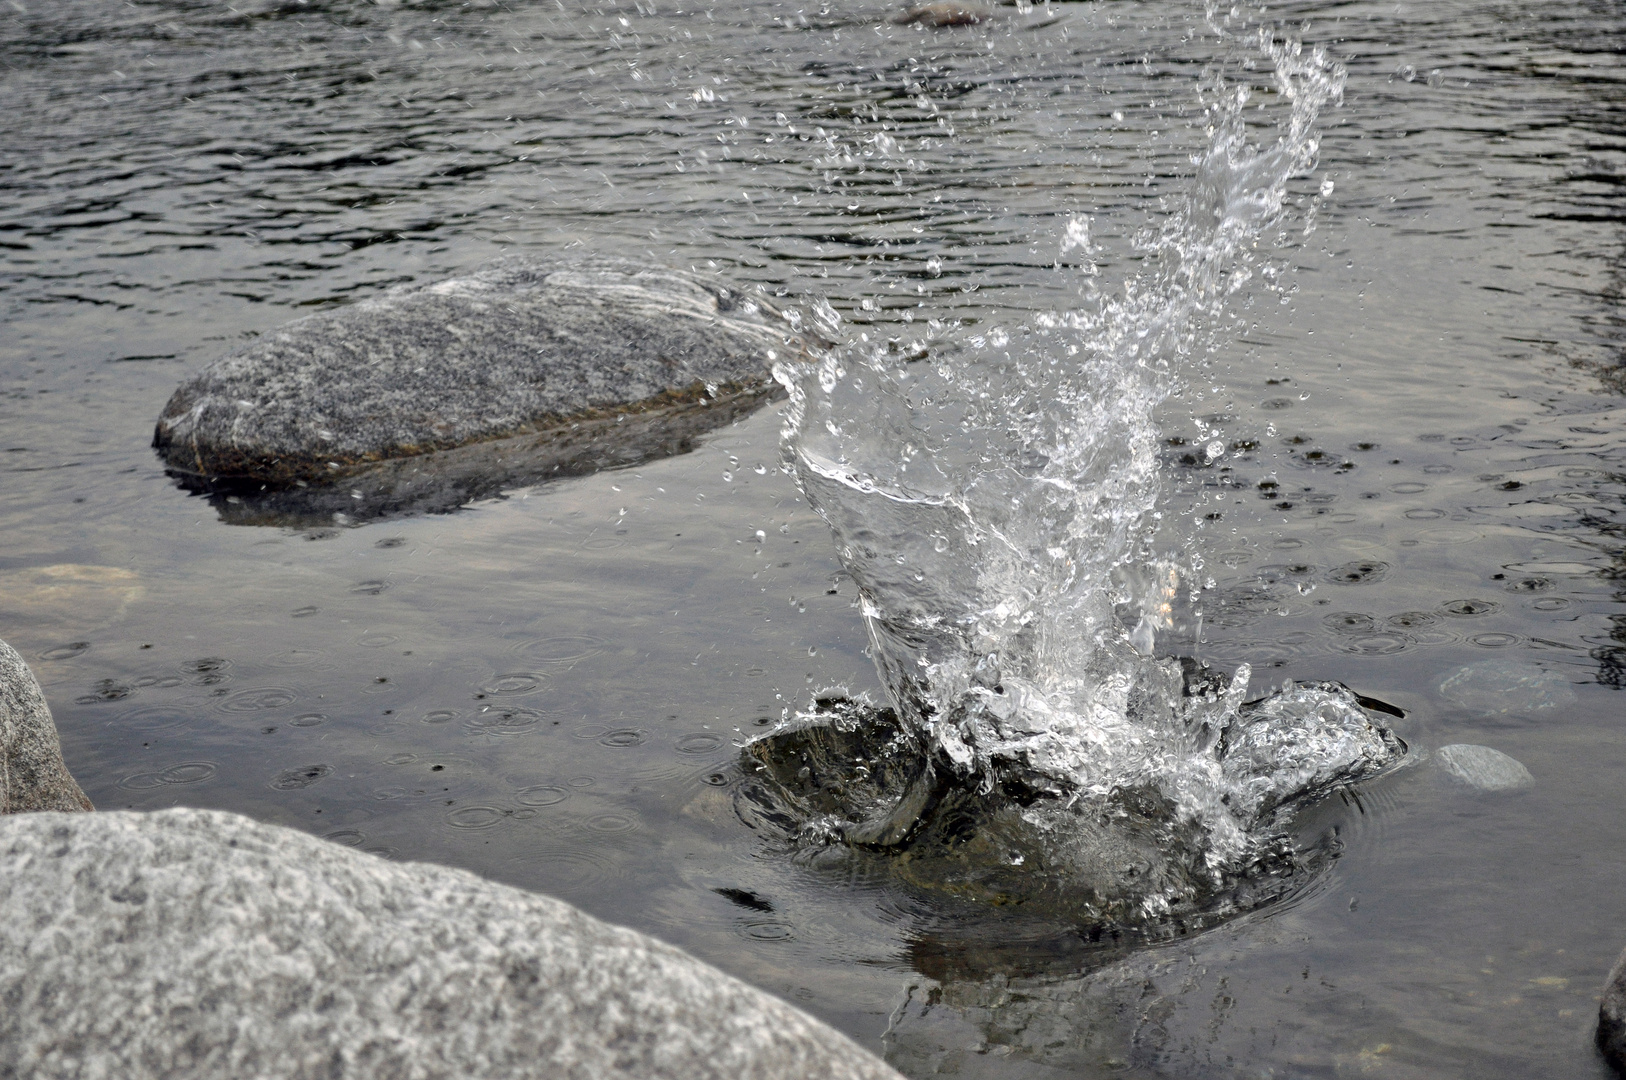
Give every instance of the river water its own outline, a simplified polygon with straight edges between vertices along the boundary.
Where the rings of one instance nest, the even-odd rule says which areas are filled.
[[[1250,663],[1256,685],[1334,679],[1395,707],[1415,764],[1309,810],[1298,828],[1333,844],[1337,858],[1294,895],[1210,930],[1149,945],[1058,928],[780,849],[745,824],[738,745],[830,688],[881,697],[855,595],[826,527],[779,466],[782,405],[715,433],[690,455],[523,490],[454,513],[327,528],[253,527],[171,483],[149,448],[152,422],[181,378],[231,347],[313,308],[466,271],[497,255],[578,248],[721,273],[810,314],[825,297],[849,336],[971,344],[1076,307],[1083,281],[1068,224],[1088,217],[1101,288],[1117,287],[1143,259],[1134,242],[1184,191],[1206,138],[1198,84],[1225,49],[1194,4],[1121,2],[1004,9],[978,27],[893,26],[886,5],[654,4],[16,3],[0,8],[0,252],[0,634],[26,655],[47,689],[70,766],[99,807],[218,806],[400,858],[436,860],[559,897],[671,941],[826,1018],[912,1076],[1602,1077],[1590,1040],[1598,986],[1621,946],[1626,558],[1622,556],[1626,15],[1615,3],[1280,4],[1234,16],[1328,47],[1347,70],[1343,105],[1324,111],[1319,168],[1289,189],[1315,231],[1261,240],[1283,272],[1231,299],[1237,333],[1160,413],[1170,519],[1202,499],[1203,618],[1180,648],[1222,669]],[[1458,742],[1493,746],[1529,767],[1528,789],[1486,792],[1452,782],[1432,752]]]

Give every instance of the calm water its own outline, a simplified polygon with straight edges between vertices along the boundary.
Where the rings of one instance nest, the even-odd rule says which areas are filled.
[[[829,532],[778,469],[780,414],[761,412],[678,459],[527,490],[453,514],[305,532],[231,525],[166,479],[148,447],[153,420],[181,377],[236,344],[316,306],[451,275],[504,252],[579,247],[720,271],[806,309],[827,296],[852,332],[910,341],[933,319],[960,341],[1076,301],[1077,271],[1057,264],[1070,214],[1091,214],[1108,285],[1133,267],[1132,238],[1181,187],[1203,140],[1196,78],[1218,49],[1190,4],[1059,4],[952,31],[887,25],[887,6],[534,5],[17,2],[0,10],[0,291],[0,633],[34,664],[56,713],[69,763],[100,808],[226,807],[401,858],[438,860],[555,896],[668,939],[830,1020],[913,1076],[1601,1077],[1590,1043],[1597,986],[1623,944],[1626,610],[1622,177],[1626,177],[1626,13],[1615,3],[1273,4],[1285,29],[1333,47],[1349,70],[1345,104],[1326,117],[1320,169],[1295,195],[1334,181],[1312,236],[1287,248],[1286,293],[1239,294],[1247,331],[1162,419],[1170,439],[1217,427],[1242,448],[1213,469],[1189,468],[1170,444],[1171,507],[1211,492],[1202,658],[1270,680],[1336,679],[1407,710],[1396,729],[1416,749],[1481,742],[1524,761],[1536,786],[1500,795],[1456,789],[1424,762],[1307,814],[1305,831],[1337,830],[1343,857],[1298,898],[1199,936],[1128,953],[900,890],[894,882],[781,857],[735,814],[737,742],[828,687],[880,692]],[[1509,671],[1536,690],[1495,693]]]

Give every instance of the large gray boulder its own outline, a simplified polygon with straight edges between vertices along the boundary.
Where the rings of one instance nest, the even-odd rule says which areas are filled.
[[[455,454],[444,463],[461,499],[472,478],[495,469],[509,483],[589,471],[682,450],[694,434],[734,419],[778,393],[769,369],[807,347],[776,309],[713,278],[611,258],[566,261],[511,257],[465,278],[393,289],[380,297],[297,320],[212,363],[176,390],[158,419],[153,444],[172,473],[193,488],[243,496],[343,482],[335,508],[360,517],[444,500],[449,493],[436,465],[402,461],[504,440],[490,451]]]
[[[656,1077],[678,1080],[899,1080],[896,1073],[825,1025],[658,940],[600,922],[561,902],[485,881],[465,872],[426,864],[394,863],[303,834],[222,812],[178,809],[155,813],[37,814],[0,819],[0,1077],[91,1078],[332,1078],[389,1080]]]
[[[0,814],[36,811],[87,811],[94,808],[65,765],[52,715],[39,685],[23,658],[5,642],[0,640]]]

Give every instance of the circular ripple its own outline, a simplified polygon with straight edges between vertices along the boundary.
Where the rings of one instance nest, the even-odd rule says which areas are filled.
[[[1524,639],[1518,635],[1506,633],[1485,633],[1470,636],[1468,640],[1473,644],[1487,648],[1504,648],[1520,644]]]
[[[1414,632],[1409,635],[1414,642],[1421,646],[1436,646],[1456,643],[1461,640],[1457,635],[1442,629],[1425,628]]]
[[[1322,622],[1329,629],[1341,634],[1368,634],[1378,630],[1378,621],[1372,616],[1364,613],[1348,612],[1338,612],[1324,616]]]
[[[464,829],[480,829],[492,827],[500,822],[507,816],[503,810],[494,807],[482,806],[462,807],[448,814],[446,819],[448,824],[454,827]]]
[[[1427,484],[1416,482],[1404,482],[1391,485],[1389,491],[1400,494],[1415,494],[1427,490]]]
[[[617,833],[630,832],[637,828],[637,822],[629,816],[612,813],[603,813],[587,818],[585,824],[588,828],[596,832],[605,833]]]
[[[298,693],[292,689],[280,687],[266,687],[241,691],[224,699],[217,707],[226,712],[254,712],[284,708],[298,699]]]
[[[794,938],[794,929],[789,924],[773,921],[762,920],[745,922],[741,924],[741,932],[754,940],[769,941],[790,940]]]
[[[1465,527],[1451,527],[1426,530],[1419,534],[1419,539],[1426,543],[1440,545],[1450,545],[1474,542],[1483,536],[1479,531]]]
[[[727,775],[720,773],[711,773],[701,778],[701,782],[709,786],[718,787],[723,787],[728,785],[729,781]]]
[[[1385,621],[1388,626],[1406,630],[1422,627],[1430,626],[1438,622],[1440,617],[1437,613],[1422,611],[1406,611],[1389,616]]]
[[[119,715],[116,722],[143,731],[153,731],[179,727],[188,723],[195,717],[178,706],[168,705],[149,705],[129,710]]]
[[[159,787],[164,785],[155,773],[139,773],[124,777],[119,783],[119,787],[128,790],[145,790]]]
[[[1407,519],[1416,520],[1436,520],[1446,516],[1446,511],[1439,509],[1427,508],[1423,509],[1415,509],[1406,511],[1404,515]]]
[[[610,852],[595,847],[587,849],[548,849],[528,852],[514,861],[542,869],[549,890],[567,891],[574,890],[591,891],[618,880],[621,876]]]
[[[600,744],[610,747],[631,747],[639,745],[645,741],[646,733],[640,730],[632,729],[616,729],[605,733],[597,739]]]
[[[326,714],[311,713],[298,716],[289,721],[291,725],[301,727],[311,727],[318,726],[328,721]]]
[[[38,654],[39,658],[43,660],[60,660],[72,658],[81,654],[90,648],[90,642],[81,641],[64,644],[44,651]]]
[[[687,754],[703,754],[711,752],[720,747],[724,741],[723,736],[710,732],[695,732],[683,735],[676,741],[676,747],[679,752]]]
[[[580,660],[602,651],[605,643],[596,638],[585,636],[562,636],[524,640],[515,646],[514,651],[540,662],[549,663],[565,663]]]
[[[1537,576],[1531,576],[1508,582],[1504,587],[1508,592],[1531,593],[1548,591],[1554,587],[1554,582],[1548,578]]]
[[[481,689],[487,694],[517,695],[528,694],[539,690],[550,676],[542,673],[524,672],[499,674]]]
[[[562,788],[544,785],[537,785],[521,789],[515,796],[516,801],[523,805],[533,807],[542,807],[556,805],[570,798],[570,792]]]
[[[1411,639],[1405,635],[1388,633],[1376,633],[1349,637],[1338,644],[1341,651],[1355,655],[1372,656],[1391,655],[1410,647],[1413,643]]]
[[[596,537],[584,541],[580,546],[587,550],[607,550],[624,546],[625,541],[617,537]]]
[[[430,724],[439,724],[449,722],[457,717],[458,713],[448,710],[436,710],[426,713],[422,718],[422,722]]]
[[[392,583],[386,580],[376,579],[360,582],[354,585],[349,590],[352,594],[365,595],[377,595],[388,589]]]
[[[163,784],[180,785],[199,783],[212,779],[217,771],[217,764],[205,761],[193,761],[180,763],[168,767],[155,774],[158,781]]]
[[[399,639],[395,636],[385,633],[365,635],[358,638],[356,643],[365,647],[378,648],[397,643]]]
[[[1567,598],[1555,597],[1550,597],[1537,600],[1530,604],[1532,609],[1544,611],[1553,611],[1562,610],[1570,606],[1570,602]]]
[[[1492,601],[1473,598],[1467,598],[1449,602],[1441,605],[1440,610],[1448,616],[1460,618],[1475,617],[1499,611],[1501,605]]]
[[[1370,583],[1382,580],[1386,575],[1390,564],[1374,560],[1358,560],[1333,568],[1327,575],[1328,580],[1335,584],[1344,585],[1352,585]]]
[[[312,764],[282,771],[271,782],[270,787],[279,790],[294,790],[308,787],[332,773],[333,767],[327,764]]]
[[[366,841],[366,836],[362,831],[351,829],[340,829],[323,835],[324,839],[349,847],[358,847]]]
[[[487,734],[499,736],[509,736],[533,730],[540,722],[544,715],[534,710],[515,706],[492,708],[475,715],[466,721],[468,727]]]

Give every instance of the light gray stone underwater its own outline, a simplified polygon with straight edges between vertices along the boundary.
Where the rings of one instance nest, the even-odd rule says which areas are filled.
[[[466,277],[391,290],[379,297],[297,320],[214,362],[176,389],[157,422],[153,443],[167,467],[188,486],[241,499],[270,498],[259,511],[221,500],[224,517],[247,522],[305,513],[328,517],[446,509],[510,485],[626,464],[687,449],[695,435],[741,416],[780,393],[770,368],[808,346],[773,306],[710,277],[617,259],[557,260],[515,256]]]
[[[40,811],[88,811],[94,807],[71,775],[63,759],[56,727],[40,686],[22,657],[4,641],[0,641],[0,814]]]
[[[464,871],[424,864],[391,862],[301,833],[218,811],[178,809],[154,813],[34,814],[0,820],[0,1077],[144,1080],[210,1078],[393,1080],[598,1080],[605,1077],[741,1080],[899,1080],[896,1073],[827,1026],[673,948],[633,931],[604,924],[559,901],[488,882]]]

